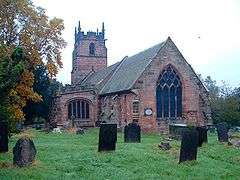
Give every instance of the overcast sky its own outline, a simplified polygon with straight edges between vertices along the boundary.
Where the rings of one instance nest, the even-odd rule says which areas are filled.
[[[74,29],[80,19],[82,30],[87,31],[96,31],[97,28],[101,29],[101,24],[104,20],[106,31],[106,45],[108,49],[108,66],[120,60],[126,55],[130,56],[165,40],[169,36],[171,37],[185,58],[192,66],[198,74],[202,74],[204,78],[208,75],[219,82],[223,80],[232,86],[240,86],[240,1],[236,0],[201,0],[197,1],[193,0],[120,0],[118,1],[108,0],[33,0],[34,3],[46,9],[50,18],[55,16],[63,19],[65,24],[64,38],[69,45],[63,50],[63,67],[57,77],[60,82],[66,83],[70,83],[71,62],[71,54],[73,49]]]

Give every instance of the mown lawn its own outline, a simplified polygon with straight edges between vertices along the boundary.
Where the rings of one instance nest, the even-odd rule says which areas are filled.
[[[240,149],[234,148],[218,142],[216,135],[210,135],[208,144],[203,145],[198,151],[198,158],[196,162],[178,164],[180,141],[172,141],[173,148],[169,151],[163,151],[158,148],[158,144],[163,137],[158,134],[146,134],[142,135],[142,143],[138,144],[128,144],[123,142],[123,135],[119,132],[118,137],[117,148],[115,152],[101,153],[97,153],[98,141],[98,129],[91,129],[84,135],[77,135],[68,133],[56,134],[33,131],[28,132],[33,135],[33,139],[37,149],[37,157],[36,162],[32,166],[25,168],[17,168],[12,166],[12,149],[17,140],[18,136],[15,136],[10,139],[10,151],[4,154],[0,154],[0,180],[11,179],[65,179],[141,179],[229,179],[240,179]]]

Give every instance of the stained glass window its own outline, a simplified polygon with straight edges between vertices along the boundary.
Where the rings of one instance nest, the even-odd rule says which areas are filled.
[[[159,77],[157,85],[156,94],[157,116],[158,118],[169,117],[181,117],[182,115],[182,86],[179,75],[176,72],[172,67],[171,65],[168,65],[162,72]]]

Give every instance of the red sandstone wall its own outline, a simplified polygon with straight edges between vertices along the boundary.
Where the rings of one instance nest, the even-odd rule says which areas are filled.
[[[208,97],[206,90],[201,83],[191,68],[187,63],[184,58],[170,39],[167,43],[145,70],[141,76],[141,77],[137,79],[133,87],[133,92],[131,92],[124,94],[113,95],[101,98],[101,110],[106,112],[106,114],[109,113],[111,107],[114,107],[114,111],[117,111],[117,116],[116,117],[120,126],[124,126],[126,122],[132,122],[132,104],[134,99],[140,99],[140,119],[139,123],[143,130],[144,131],[155,131],[168,132],[168,121],[161,121],[158,125],[156,114],[156,83],[160,74],[164,67],[170,64],[174,67],[179,74],[182,82],[183,94],[182,93],[183,103],[183,122],[198,125],[205,125],[210,119],[210,111]],[[153,112],[152,116],[144,116],[144,108],[151,108]],[[203,115],[203,110],[207,114],[208,118]],[[104,106],[102,105],[104,102],[108,102]]]
[[[71,80],[72,84],[74,84],[78,82],[86,76],[93,68],[95,72],[96,71],[102,69],[107,66],[107,49],[105,46],[104,42],[98,41],[94,38],[89,38],[82,40],[79,45],[78,43],[75,47],[75,51],[77,51],[76,55],[76,59],[73,59],[72,66],[73,67],[71,76]],[[89,45],[92,41],[95,45],[95,55],[90,55],[89,52]]]
[[[204,125],[208,121],[203,115],[202,111],[203,109],[207,112],[210,113],[209,107],[207,107],[207,102],[208,100],[207,93],[194,72],[184,59],[174,44],[170,39],[160,52],[154,59],[151,64],[147,67],[142,75],[136,82],[134,86],[139,93],[143,108],[144,107],[149,107],[153,109],[153,114],[151,117],[147,117],[143,116],[141,120],[141,124],[147,129],[152,130],[158,130],[163,131],[167,128],[166,123],[162,122],[159,130],[158,128],[156,118],[156,83],[160,74],[164,68],[169,64],[171,64],[179,74],[182,82],[183,113],[183,120],[185,123],[197,125]],[[200,94],[203,98],[204,96],[203,101],[206,101],[201,104],[199,98]]]
[[[54,114],[51,120],[57,122],[58,124],[62,124],[66,121],[68,121],[68,102],[75,99],[83,99],[89,101],[90,109],[90,119],[89,125],[94,126],[96,121],[97,121],[98,105],[98,100],[93,93],[94,92],[88,91],[90,92],[82,91],[78,92],[76,92],[66,93],[62,94],[55,98],[55,105],[52,110],[52,111],[56,111],[51,113]]]

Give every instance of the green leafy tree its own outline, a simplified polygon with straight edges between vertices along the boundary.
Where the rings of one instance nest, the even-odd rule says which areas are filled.
[[[18,100],[18,96],[14,96],[14,98],[11,94],[13,89],[18,85],[21,80],[21,77],[24,72],[25,67],[26,65],[27,59],[23,52],[21,48],[16,48],[10,57],[5,53],[1,53],[0,58],[0,114],[1,120],[5,120],[9,122],[10,123],[10,127],[12,128],[16,122],[15,115],[18,112],[14,112],[13,103]],[[0,47],[1,51],[5,51],[5,47]]]
[[[216,81],[212,80],[210,76],[208,76],[204,81],[205,86],[208,88],[210,97],[210,103],[212,114],[213,123],[226,122],[231,126],[240,126],[240,88],[236,88],[235,90],[231,90],[233,89],[223,81],[221,86],[217,86]]]
[[[64,28],[63,20],[55,17],[51,19],[46,15],[46,12],[43,8],[35,6],[31,0],[0,0],[0,48],[1,46],[0,54],[3,74],[8,71],[12,72],[11,77],[4,78],[8,75],[3,75],[2,79],[0,79],[0,84],[7,84],[3,86],[12,87],[8,95],[11,102],[11,111],[15,121],[20,121],[24,120],[24,116],[23,109],[26,105],[28,101],[38,102],[42,100],[41,96],[33,91],[34,75],[35,69],[39,66],[46,66],[48,77],[55,77],[59,69],[62,65],[61,59],[61,50],[65,47],[66,43],[62,37],[62,32]],[[11,57],[12,53],[16,47],[21,47],[25,57],[26,57],[25,65],[21,74],[19,72],[11,71],[10,68],[15,68],[11,64]],[[13,80],[16,85],[6,85]],[[18,81],[14,81],[16,77]],[[9,108],[8,106],[4,109]],[[9,62],[5,61],[9,60]]]
[[[33,86],[33,90],[43,97],[41,102],[33,102],[29,101],[24,109],[26,121],[27,124],[32,124],[34,121],[34,119],[45,119],[47,122],[50,111],[52,100],[53,95],[61,89],[62,85],[61,83],[54,79],[50,79],[48,75],[47,76],[47,71],[45,66],[38,66],[34,73],[34,76],[35,80]]]

